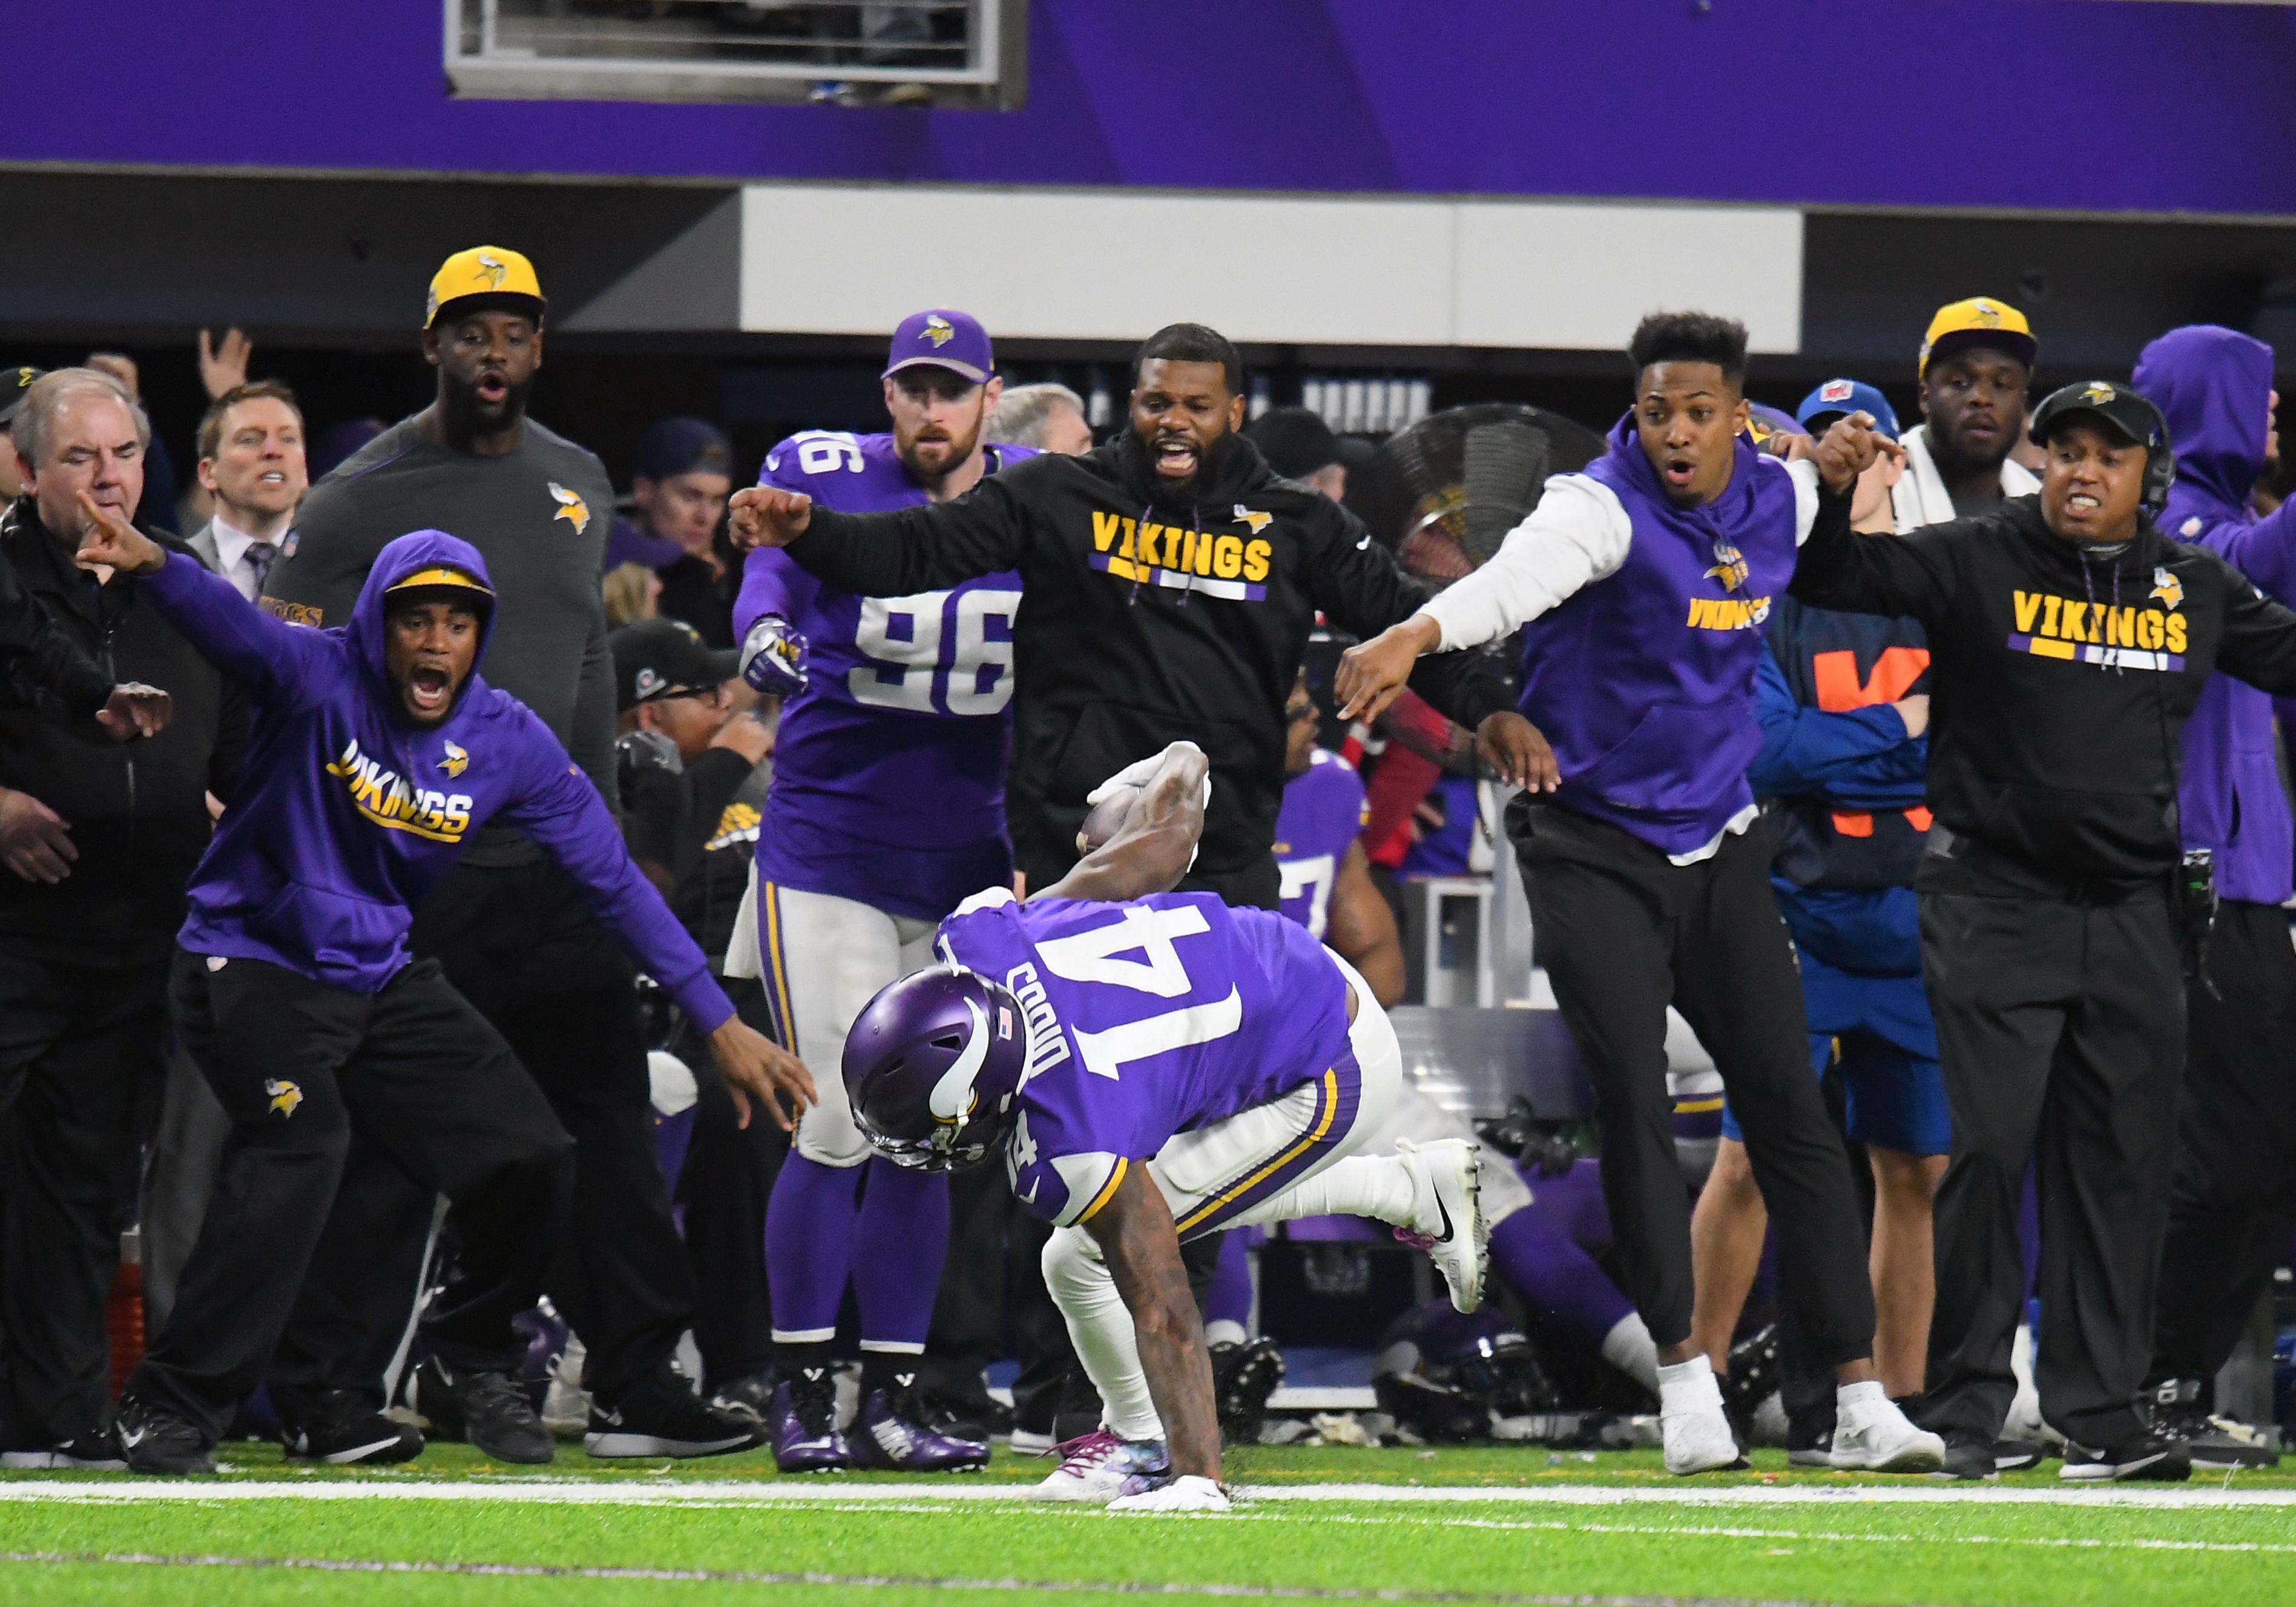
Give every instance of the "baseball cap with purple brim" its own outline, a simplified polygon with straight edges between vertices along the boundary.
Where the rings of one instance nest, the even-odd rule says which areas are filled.
[[[914,314],[901,321],[892,339],[885,378],[908,368],[931,365],[946,368],[975,383],[984,383],[995,371],[993,349],[989,337],[979,322],[968,314],[947,308],[934,308]]]

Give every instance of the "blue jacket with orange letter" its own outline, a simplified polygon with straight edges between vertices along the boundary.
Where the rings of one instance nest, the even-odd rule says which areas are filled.
[[[407,963],[412,911],[456,859],[467,837],[489,820],[521,828],[562,865],[639,961],[706,1033],[734,1013],[696,947],[633,863],[597,791],[534,712],[479,676],[486,643],[444,720],[425,726],[407,716],[386,674],[384,592],[427,570],[447,570],[489,585],[483,560],[472,546],[442,532],[424,529],[391,540],[378,555],[347,625],[323,629],[283,624],[194,562],[174,553],[143,582],[168,622],[251,698],[254,716],[239,791],[193,875],[180,943],[193,953],[266,961],[346,991],[376,993]]]

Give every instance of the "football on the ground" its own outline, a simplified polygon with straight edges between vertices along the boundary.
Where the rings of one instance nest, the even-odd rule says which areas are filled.
[[[1144,793],[1145,788],[1136,785],[1125,785],[1118,788],[1092,808],[1085,818],[1078,834],[1077,844],[1079,854],[1088,854],[1110,840],[1122,826],[1135,803]]]

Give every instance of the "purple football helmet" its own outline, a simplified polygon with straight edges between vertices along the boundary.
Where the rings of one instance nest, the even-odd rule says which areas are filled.
[[[875,1151],[906,1168],[934,1171],[964,1169],[980,1162],[999,1144],[1013,1121],[1012,1108],[1028,1059],[1028,1031],[1021,1010],[1012,992],[981,974],[942,964],[903,978],[879,992],[858,1016],[843,1046],[842,1074],[855,1122]]]

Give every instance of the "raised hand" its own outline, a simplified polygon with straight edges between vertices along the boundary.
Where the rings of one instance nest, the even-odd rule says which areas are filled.
[[[748,1127],[751,1113],[750,1099],[754,1097],[783,1131],[794,1130],[794,1118],[784,1111],[780,1096],[784,1095],[799,1111],[817,1103],[817,1090],[812,1076],[799,1059],[766,1038],[736,1017],[731,1017],[709,1036],[709,1049],[729,1083],[742,1127]]]
[[[1901,463],[1905,455],[1903,447],[1874,430],[1875,421],[1870,414],[1859,410],[1839,418],[1809,453],[1826,485],[1837,493],[1849,491],[1861,473],[1880,456],[1886,455]]]
[[[809,524],[811,500],[808,496],[775,487],[750,487],[735,493],[729,502],[729,532],[735,545],[748,551],[760,546],[784,547],[804,532]]]
[[[1334,688],[1341,719],[1372,720],[1387,709],[1404,688],[1417,659],[1439,646],[1441,628],[1433,619],[1416,615],[1390,627],[1374,639],[1348,649],[1342,655],[1335,677]]]
[[[209,331],[202,327],[199,333],[199,368],[202,384],[211,401],[219,399],[230,391],[247,383],[252,344],[238,327],[228,329],[221,341],[211,348]]]

